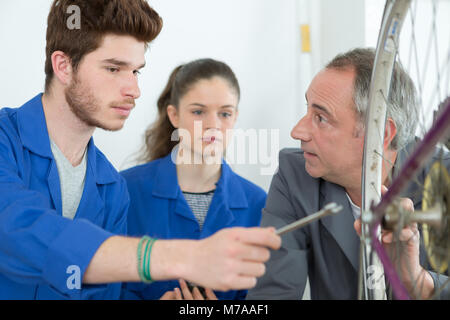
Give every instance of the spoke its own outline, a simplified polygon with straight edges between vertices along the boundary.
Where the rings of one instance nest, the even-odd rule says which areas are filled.
[[[444,112],[442,117],[429,129],[433,112],[450,91],[450,51],[447,47],[450,43],[437,39],[448,38],[447,33],[442,34],[442,26],[448,28],[447,20],[439,23],[438,16],[447,10],[444,4],[436,0],[425,2],[413,1],[408,9],[404,6],[409,1],[387,1],[377,48],[378,61],[376,65],[379,69],[373,76],[376,93],[371,92],[371,103],[377,108],[367,113],[375,119],[381,119],[379,112],[383,109],[383,101],[390,107],[389,101],[396,96],[389,96],[391,90],[401,87],[403,79],[392,76],[392,79],[386,79],[390,74],[390,66],[394,57],[399,65],[407,66],[407,70],[417,89],[417,100],[419,104],[417,132],[423,142],[418,143],[411,157],[407,154],[406,160],[401,163],[397,160],[389,159],[383,154],[384,124],[370,119],[367,123],[366,133],[370,131],[369,148],[365,149],[366,160],[364,169],[373,171],[388,167],[388,180],[389,190],[381,199],[380,203],[372,206],[374,221],[370,226],[370,233],[373,247],[384,264],[386,275],[390,282],[389,291],[391,287],[397,297],[407,298],[407,294],[399,281],[398,275],[404,280],[409,279],[414,296],[420,298],[424,288],[426,272],[418,276],[414,274],[416,267],[404,261],[404,251],[410,249],[405,241],[400,241],[401,231],[408,220],[406,215],[402,214],[392,234],[395,242],[390,246],[393,256],[399,257],[392,266],[381,244],[376,242],[377,236],[376,229],[381,220],[388,205],[399,205],[399,198],[406,191],[409,198],[414,200],[430,196],[434,198],[441,197],[439,188],[443,189],[440,177],[433,178],[432,185],[425,190],[422,169],[418,170],[430,158],[438,140],[445,132],[447,124],[450,124],[449,112]],[[435,264],[441,264],[448,259],[448,248],[442,239],[441,231],[429,226],[429,233],[433,248],[428,248],[436,258]],[[363,192],[370,192],[369,199],[380,195],[379,185],[375,174],[365,181]],[[394,30],[396,25],[400,31],[406,11],[409,15],[407,24],[412,29],[406,33],[410,40],[400,40]],[[389,109],[388,117],[395,117],[396,109]],[[405,56],[400,56],[400,42],[403,46]],[[390,87],[384,88],[386,82],[390,83]],[[448,51],[438,51],[441,45],[443,49]],[[385,49],[388,40],[390,47]]]
[[[433,29],[432,27],[434,39],[435,57],[437,77],[436,88],[439,102],[443,100],[441,100],[440,79],[441,79],[439,68],[439,54],[438,47],[437,30],[436,26],[437,14],[437,4],[436,0],[434,0],[433,3]]]
[[[401,168],[401,165],[400,165],[396,163],[392,163],[389,159],[385,158],[383,154],[381,154],[376,150],[374,150],[374,153],[382,158],[382,160],[388,163],[392,166],[393,169],[398,170]],[[423,188],[424,190],[424,186],[418,179],[416,175],[415,177],[410,180],[415,183],[418,187],[419,186],[420,191],[419,189],[414,195],[419,195],[418,192],[422,192]],[[389,181],[392,181],[393,179],[392,172],[394,171],[392,170],[388,173]],[[409,158],[410,153],[409,155],[407,152],[406,158]],[[406,150],[403,151],[406,152]]]

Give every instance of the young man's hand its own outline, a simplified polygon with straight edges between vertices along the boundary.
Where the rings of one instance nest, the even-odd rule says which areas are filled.
[[[183,240],[170,242],[156,241],[153,247],[151,267],[155,279],[169,279],[174,277],[184,279],[204,287],[222,291],[247,289],[255,286],[257,278],[265,273],[265,263],[270,257],[270,249],[278,249],[281,244],[281,238],[275,234],[275,228],[248,228],[237,227],[222,229],[210,237],[197,241],[191,241]]]

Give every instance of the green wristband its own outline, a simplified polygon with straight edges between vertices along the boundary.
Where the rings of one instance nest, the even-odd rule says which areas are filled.
[[[150,271],[150,259],[152,247],[155,241],[157,240],[152,238],[149,242],[149,244],[148,251],[146,247],[146,249],[145,256],[146,254],[144,273],[145,278],[147,283],[153,282]]]
[[[153,239],[151,238],[149,238],[145,245],[145,247],[143,259],[141,268],[142,270],[143,276],[142,280],[144,283],[148,283],[149,282],[146,271],[147,260],[149,260],[149,256],[148,254],[149,250],[149,246],[151,243]]]
[[[142,246],[145,240],[146,241],[148,242],[151,238],[147,236],[143,236],[140,240],[138,244],[137,255],[137,261],[138,273],[139,277],[143,282],[144,277],[142,261]]]

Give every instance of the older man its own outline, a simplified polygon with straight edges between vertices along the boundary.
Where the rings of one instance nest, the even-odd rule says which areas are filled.
[[[345,207],[339,215],[329,217],[283,236],[282,248],[273,254],[266,265],[266,273],[258,282],[256,287],[249,292],[247,299],[301,299],[308,275],[311,283],[311,299],[357,299],[359,257],[359,239],[354,227],[355,220],[359,218],[361,202],[361,179],[364,138],[364,121],[368,98],[370,81],[375,54],[371,49],[355,49],[336,57],[314,77],[306,93],[307,113],[292,130],[291,134],[293,138],[301,141],[301,149],[286,149],[281,151],[279,157],[279,168],[272,181],[261,225],[279,227],[315,212],[328,203],[335,202]],[[414,137],[418,116],[414,85],[408,75],[396,64],[394,71],[394,78],[397,85],[392,88],[388,101],[388,113],[386,122],[382,181],[386,187],[413,147]],[[415,276],[421,276],[425,284],[421,294],[423,298],[430,296],[435,285],[444,281],[434,274],[426,272],[420,266],[415,269]],[[405,195],[411,198],[416,208],[421,206],[421,195],[416,184],[411,184]],[[450,158],[446,154],[444,159],[449,166]],[[423,185],[424,174],[420,174],[419,179]]]

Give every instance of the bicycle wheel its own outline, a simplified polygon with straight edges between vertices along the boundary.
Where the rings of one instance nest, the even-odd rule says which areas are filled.
[[[409,185],[416,184],[420,193],[429,193],[428,198],[440,203],[439,210],[441,214],[437,225],[423,224],[430,240],[430,232],[435,235],[434,241],[428,241],[425,261],[435,260],[436,251],[440,253],[439,261],[448,260],[449,255],[448,222],[448,198],[444,197],[445,192],[440,193],[432,190],[443,190],[448,187],[445,179],[430,178],[427,189],[415,177],[418,169],[426,163],[432,153],[445,154],[444,147],[435,145],[447,134],[449,124],[445,119],[440,122],[440,127],[432,124],[432,110],[438,109],[439,105],[450,93],[449,81],[450,75],[450,28],[446,14],[450,13],[450,0],[433,1],[387,0],[377,45],[366,117],[365,140],[362,179],[362,220],[363,224],[361,242],[360,278],[359,295],[361,299],[383,299],[384,288],[380,287],[374,289],[366,284],[370,276],[369,269],[374,266],[383,269],[397,298],[408,298],[412,293],[407,291],[401,280],[406,278],[405,274],[397,274],[398,268],[392,264],[379,241],[379,227],[387,209],[395,213],[391,215],[397,217],[394,237],[398,237],[406,221],[412,221],[398,206],[396,200]],[[401,163],[391,163],[383,156],[383,147],[385,132],[385,122],[392,112],[392,96],[395,86],[401,86],[401,77],[392,76],[395,65],[403,65],[417,88],[420,109],[419,137],[426,141],[427,145],[418,144],[417,152],[412,153],[413,158],[403,162],[404,169]],[[396,179],[389,175],[386,181],[382,181],[382,167],[392,165],[395,172],[400,172]],[[390,181],[389,191],[381,198],[381,186]],[[397,256],[401,255],[402,248],[400,239],[395,239]],[[411,276],[409,280],[420,291],[420,280]],[[423,31],[429,29],[428,35],[424,40]],[[444,171],[436,171],[437,176],[445,175]],[[432,135],[428,136],[427,131],[431,126]],[[444,114],[448,104],[442,104]],[[423,208],[430,209],[431,202]],[[442,263],[440,269],[434,271],[443,272]],[[419,20],[417,12],[421,12]],[[430,81],[430,74],[434,76]]]

